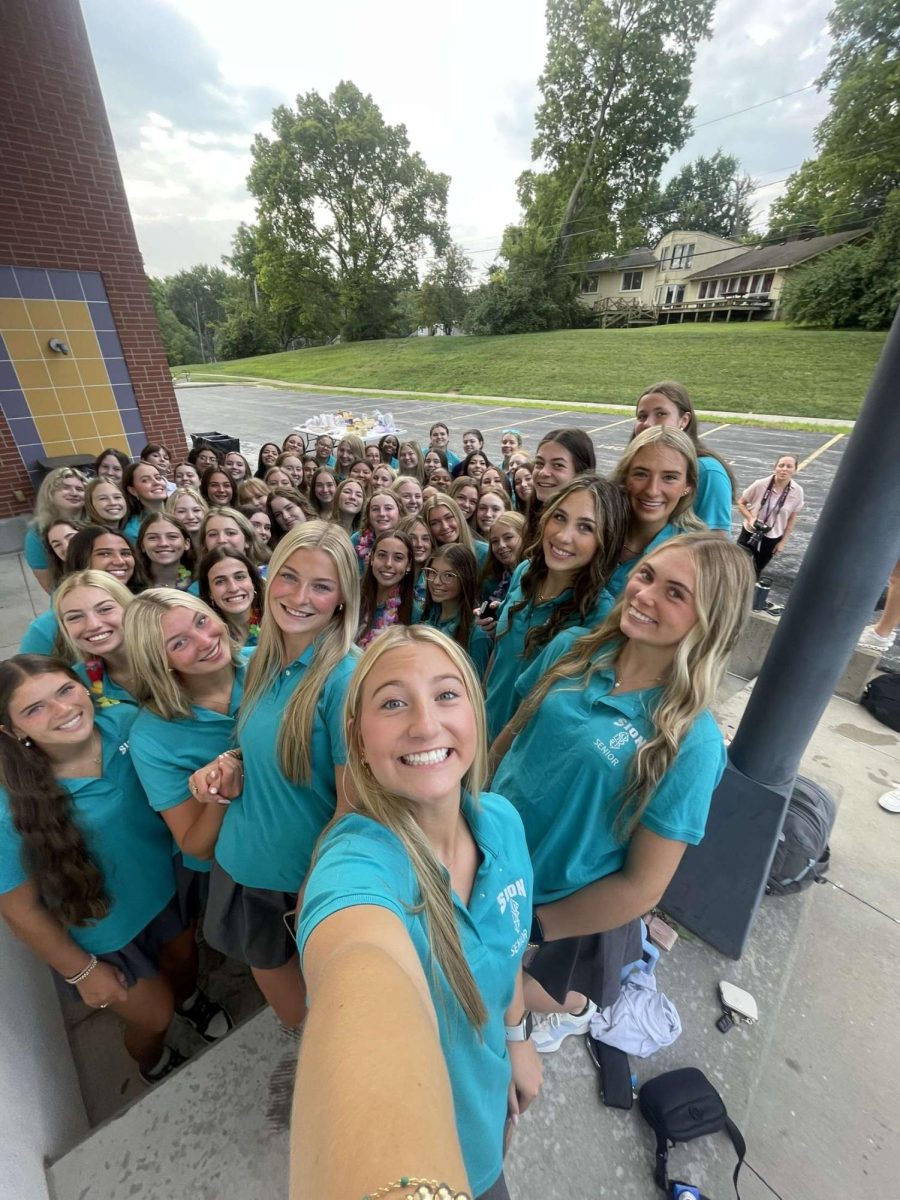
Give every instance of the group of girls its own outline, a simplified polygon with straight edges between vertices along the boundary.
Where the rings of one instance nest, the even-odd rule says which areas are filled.
[[[252,511],[268,510],[272,534],[264,597],[255,547],[231,506],[213,506],[216,544],[210,548],[208,516],[175,517],[202,564],[187,588],[160,563],[130,541],[118,518],[84,526],[77,487],[47,489],[42,517],[43,544],[61,657],[21,653],[0,666],[0,915],[92,1007],[111,1007],[124,1019],[128,1049],[151,1081],[179,1062],[163,1039],[176,1011],[211,1038],[227,1030],[228,1016],[197,989],[194,932],[200,920],[208,944],[246,964],[286,1030],[296,1030],[319,995],[352,1008],[367,971],[398,972],[415,987],[437,1023],[471,1195],[502,1200],[504,1146],[512,1125],[541,1088],[540,1060],[616,997],[623,967],[639,956],[639,918],[659,901],[687,845],[699,841],[724,762],[723,741],[708,710],[749,603],[753,572],[749,557],[705,521],[730,480],[724,467],[703,466],[688,423],[660,421],[640,397],[639,429],[609,480],[598,476],[591,439],[572,428],[547,433],[530,462],[531,490],[520,511],[510,492],[493,521],[474,524],[479,503],[427,482],[420,448],[388,436],[374,453],[319,438],[310,475],[300,434],[261,449]],[[120,479],[139,534],[182,491],[203,511],[204,495],[189,483],[164,497],[127,466]],[[475,480],[484,443],[467,430],[464,459],[453,464],[439,427],[431,442],[460,480]],[[508,430],[500,472],[509,481],[522,440]],[[333,509],[347,493],[360,504],[357,528]],[[258,619],[251,639],[241,605],[251,593]],[[201,483],[219,466],[191,452]],[[168,490],[165,462],[143,459]],[[374,1177],[357,1190],[392,1194]],[[327,470],[335,490],[315,488]],[[335,1171],[362,1169],[328,1158]]]

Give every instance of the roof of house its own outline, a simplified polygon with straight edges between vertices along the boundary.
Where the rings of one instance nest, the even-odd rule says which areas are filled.
[[[745,253],[693,273],[688,277],[693,281],[750,272],[767,271],[795,266],[831,249],[858,238],[869,231],[864,228],[800,240],[796,240],[752,247]]]
[[[648,247],[637,247],[623,255],[601,258],[590,261],[584,269],[584,273],[593,273],[601,271],[617,271],[648,267],[657,267],[659,264],[652,249]]]

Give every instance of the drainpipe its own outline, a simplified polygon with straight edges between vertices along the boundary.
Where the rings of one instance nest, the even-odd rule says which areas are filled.
[[[804,751],[851,656],[860,633],[900,553],[900,317],[896,316],[872,381],[769,650],[730,749],[728,766],[714,797],[705,838],[699,847],[689,847],[662,903],[672,916],[728,956],[740,958],[763,893],[784,815]]]

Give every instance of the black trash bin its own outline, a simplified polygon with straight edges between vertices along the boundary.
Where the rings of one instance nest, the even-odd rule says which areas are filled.
[[[233,451],[240,452],[240,439],[215,431],[200,433],[190,434],[194,448],[210,447],[222,454]]]

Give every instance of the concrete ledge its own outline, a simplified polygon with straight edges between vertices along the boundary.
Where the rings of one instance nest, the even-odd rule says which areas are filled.
[[[765,612],[753,612],[729,660],[728,671],[744,679],[751,680],[756,678],[768,653],[779,619]],[[879,653],[856,647],[835,689],[835,696],[857,703],[866,685],[876,673],[880,657]]]
[[[23,547],[25,534],[28,524],[31,519],[31,514],[24,514],[0,520],[0,554],[13,553],[20,551]]]

